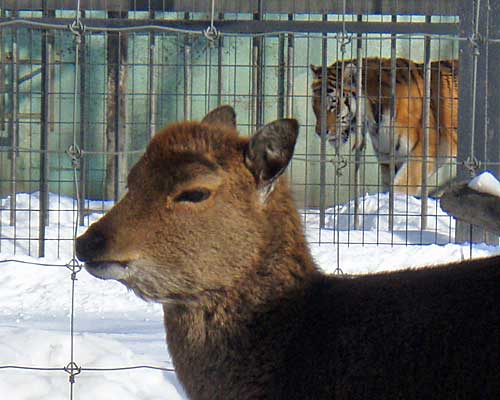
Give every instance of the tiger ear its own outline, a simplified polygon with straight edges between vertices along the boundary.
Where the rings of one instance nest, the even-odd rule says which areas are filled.
[[[317,66],[312,64],[310,64],[310,68],[312,72],[315,79],[320,79],[322,75],[322,68],[321,66]]]

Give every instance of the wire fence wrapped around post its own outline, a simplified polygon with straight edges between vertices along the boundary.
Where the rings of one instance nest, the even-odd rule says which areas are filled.
[[[362,156],[365,145],[364,133],[365,127],[365,123],[362,118],[362,101],[364,101],[363,86],[363,61],[362,57],[363,47],[363,42],[362,35],[358,33],[356,41],[356,63],[357,67],[356,74],[356,124],[355,145],[354,143],[355,153],[354,192],[354,229],[360,229],[360,216],[359,218],[360,206],[359,201],[362,193],[361,188],[362,184],[361,179]],[[362,22],[362,16],[358,14],[358,21]]]
[[[320,224],[320,228],[325,228],[326,195],[326,158],[328,131],[327,120],[328,104],[327,100],[328,80],[328,41],[327,34],[323,34],[321,45],[321,52],[322,56],[321,61],[321,92],[320,137],[320,191],[319,198]],[[328,17],[327,15],[323,15],[323,21],[326,21]]]
[[[9,136],[11,140],[12,148],[10,154],[10,200],[10,225],[15,227],[16,221],[16,197],[17,189],[16,185],[17,177],[17,151],[19,135],[18,134],[18,93],[19,89],[18,84],[18,58],[17,35],[17,30],[12,33],[12,49],[10,57],[11,65],[11,75],[10,73],[11,80],[10,84],[11,88],[11,104],[10,111]]]
[[[423,148],[421,194],[421,229],[423,230],[427,229],[428,185],[428,176],[429,170],[428,165],[429,161],[430,129],[430,111],[431,99],[431,57],[430,53],[431,47],[431,39],[427,35],[424,40],[424,91],[423,114]],[[436,128],[436,135],[440,131],[439,127]],[[426,21],[430,23],[430,17],[426,17]],[[434,166],[437,170],[437,161]],[[437,142],[436,146],[440,144]]]
[[[389,182],[384,182],[384,185],[389,184],[389,202],[388,221],[389,229],[392,233],[394,229],[394,201],[395,203],[394,193],[395,189],[393,184],[395,179],[396,160],[395,162],[396,142],[395,120],[396,112],[396,86],[397,62],[396,58],[397,46],[397,40],[395,35],[391,35],[391,41],[390,52],[391,61],[390,70],[391,74],[390,91],[390,103],[389,128],[389,147],[390,151],[389,158]],[[392,23],[397,23],[397,16],[393,15],[391,18]]]
[[[49,121],[50,115],[49,102],[50,75],[49,70],[51,57],[50,56],[50,49],[49,42],[51,33],[47,30],[43,30],[41,38],[41,80],[41,98],[40,151],[40,162],[39,171],[40,169],[39,190],[40,194],[39,199],[39,240],[38,257],[45,257],[46,231],[46,227],[49,222],[48,218],[49,174],[49,153],[47,152],[49,144]],[[44,10],[44,16],[48,17],[49,15],[47,10]]]

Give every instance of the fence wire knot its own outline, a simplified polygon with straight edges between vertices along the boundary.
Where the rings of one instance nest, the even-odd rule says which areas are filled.
[[[213,43],[218,38],[220,34],[216,28],[215,26],[211,25],[208,27],[203,32],[203,33],[205,37],[209,42]]]
[[[71,271],[72,271],[71,275],[71,279],[74,281],[77,280],[77,274],[82,270],[82,266],[77,259],[73,258],[73,259],[69,261],[66,265],[67,268]]]
[[[472,49],[472,52],[474,56],[479,56],[480,52],[479,47],[483,40],[482,36],[478,33],[473,33],[472,35],[467,38]]]
[[[75,19],[72,23],[68,24],[68,29],[74,34],[76,39],[81,38],[81,37],[84,33],[86,29],[86,27],[82,22],[80,19]]]
[[[338,176],[342,176],[343,174],[342,170],[347,167],[348,164],[346,159],[342,156],[335,156],[337,157],[331,159],[330,162],[334,165],[337,177]]]
[[[219,37],[219,33],[217,29],[216,29],[214,25],[215,13],[215,0],[211,0],[211,8],[210,25],[207,29],[203,31],[205,38],[209,41],[211,45],[213,45],[215,40]]]
[[[468,157],[466,161],[463,162],[464,167],[468,170],[470,175],[472,178],[476,176],[478,171],[480,167],[480,163],[477,158],[472,156],[473,157]]]
[[[351,43],[353,39],[353,35],[345,32],[344,32],[337,38],[340,42],[340,49],[343,56],[346,53],[346,47]],[[342,58],[343,59],[345,57],[342,57]]]
[[[66,366],[64,367],[64,371],[68,373],[69,375],[69,380],[71,384],[74,384],[75,382],[75,376],[81,373],[81,367],[79,367],[75,362],[71,362]]]
[[[66,151],[66,153],[72,160],[72,162],[73,168],[77,168],[79,166],[80,160],[82,157],[82,151],[79,147],[79,146],[75,144],[71,144]]]

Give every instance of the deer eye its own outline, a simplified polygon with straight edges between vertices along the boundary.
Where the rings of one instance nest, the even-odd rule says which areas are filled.
[[[176,202],[190,202],[194,203],[201,202],[209,198],[211,194],[209,190],[203,189],[198,189],[194,190],[188,190],[181,193],[173,200]]]

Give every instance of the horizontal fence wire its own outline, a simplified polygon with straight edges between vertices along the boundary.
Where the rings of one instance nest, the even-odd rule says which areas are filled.
[[[211,40],[216,38],[207,37],[207,30],[214,29],[217,25],[226,24],[230,21],[213,21],[198,19],[189,22],[200,24],[204,23],[208,26],[202,28],[182,28],[174,26],[179,22],[174,20],[163,20],[159,22],[150,21],[150,23],[140,24],[141,18],[128,19],[123,25],[113,26],[106,25],[106,19],[92,19],[78,18],[79,24],[75,25],[75,19],[63,18],[52,18],[51,22],[44,22],[37,18],[20,18],[16,17],[0,18],[0,29],[7,28],[27,27],[36,29],[55,30],[70,30],[78,29],[92,33],[118,32],[127,33],[138,33],[159,32],[185,34],[200,36],[204,36]],[[422,39],[426,37],[443,40],[466,41],[473,43],[479,40],[489,43],[500,43],[500,38],[469,36],[460,36],[456,28],[458,24],[433,22],[420,23],[410,23],[400,22],[380,27],[381,23],[373,23],[372,31],[366,31],[362,33],[393,33],[397,39]],[[353,40],[354,35],[361,32],[355,29],[349,30],[349,26],[359,25],[359,22],[346,22],[345,18],[341,21],[292,21],[297,25],[302,22],[305,33],[298,30],[283,29],[279,30],[268,30],[264,32],[235,32],[216,29],[216,34],[231,37],[273,37],[292,34],[297,38],[322,38],[326,32],[330,39],[347,40]],[[447,27],[442,31],[451,30],[457,31],[456,35],[428,32],[430,26],[441,26]],[[399,27],[403,30],[418,25],[423,32],[402,33],[394,31]],[[325,25],[329,28],[323,33],[311,33],[312,28]],[[256,21],[252,20],[238,20],[233,22],[239,25],[245,21],[249,23],[247,30],[251,30]],[[362,26],[370,26],[369,22],[361,21]],[[288,23],[284,21],[274,21],[270,23]],[[379,40],[376,38],[365,38],[365,40]],[[257,25],[265,28],[267,24]],[[94,23],[100,21],[99,25]],[[48,20],[51,18],[42,18]]]
[[[116,371],[116,372],[142,369],[151,370],[155,370],[167,372],[175,372],[175,369],[157,366],[147,365],[135,365],[133,366],[107,367],[78,367],[78,372],[109,372]],[[0,365],[0,370],[12,369],[15,370],[40,371],[55,371],[68,372],[68,367],[39,367],[33,366],[11,365]]]
[[[14,259],[2,259],[4,260],[0,260],[0,264],[11,263],[15,263],[31,265],[47,267],[52,267],[67,268],[69,264],[60,264],[42,263],[30,261],[25,261]]]
[[[152,31],[194,35],[201,36],[205,36],[205,30],[195,29],[185,29],[155,24],[148,24],[133,26],[129,26],[131,21],[127,21],[127,25],[114,27],[86,24],[81,27],[85,30],[83,31],[104,33],[107,32],[136,33],[147,33]],[[27,27],[36,29],[55,30],[69,30],[72,22],[48,23],[42,22],[35,20],[20,18],[15,18],[4,21],[0,20],[0,28],[6,28]],[[297,38],[322,38],[324,34],[305,33],[289,30],[277,30],[266,32],[249,32],[245,33],[227,32],[220,32],[220,35],[231,37],[273,37],[292,34]],[[424,28],[422,33],[413,34],[399,33],[394,34],[397,39],[423,39],[427,37],[444,40],[463,41],[473,42],[479,39],[472,36],[467,37],[433,33],[426,33]],[[354,33],[349,31],[343,32],[339,34],[329,29],[328,34],[328,39],[348,40],[352,40]],[[488,43],[500,43],[500,38],[491,38],[480,38]],[[392,33],[389,27],[386,31],[365,32],[368,33]],[[372,41],[381,40],[376,38],[365,38],[365,40]],[[439,23],[430,23],[430,25]],[[396,22],[394,26],[398,26]]]
[[[0,150],[0,154],[12,152],[24,153],[45,154],[64,155],[68,154],[68,150],[44,150],[27,148],[3,146],[5,147]],[[88,155],[144,155],[145,149],[140,150],[110,151],[93,151],[81,150],[81,156]],[[294,156],[294,161],[300,161],[310,163],[327,163],[325,164],[345,163],[345,156],[343,160],[337,160],[333,158],[313,160],[308,157]],[[467,165],[471,162],[470,157],[466,159],[458,160],[457,164],[463,165]],[[419,160],[420,156],[410,156],[412,155],[406,157],[407,160]],[[488,164],[495,165],[495,166],[500,165],[500,161],[488,161]],[[319,154],[309,153],[308,156],[312,157],[319,156]],[[481,161],[476,160],[479,166]]]
[[[58,155],[67,154],[68,150],[54,150],[46,149],[44,150],[28,148],[18,147],[4,146],[4,148],[0,149],[0,153],[14,152],[23,153],[48,154],[53,154]],[[80,150],[82,156],[85,155],[140,155],[144,153],[144,149],[139,150],[112,151],[102,151],[84,150]]]

